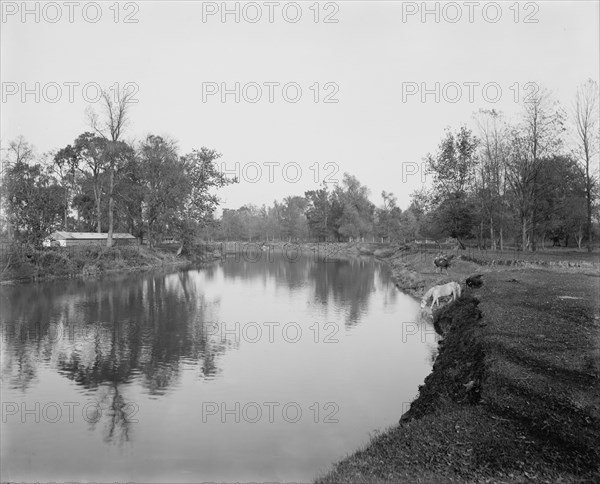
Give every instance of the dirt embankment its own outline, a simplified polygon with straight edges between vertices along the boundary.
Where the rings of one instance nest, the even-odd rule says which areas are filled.
[[[598,302],[600,279],[597,274],[534,268],[481,266],[471,261],[455,260],[448,276],[436,274],[432,265],[433,256],[399,251],[387,257],[399,289],[419,297],[425,287],[454,280],[463,282],[470,274],[483,273],[484,287],[466,291],[458,301],[447,305],[433,314],[436,330],[444,334],[432,372],[419,389],[419,396],[403,416],[399,424],[373,439],[367,446],[339,463],[317,482],[600,482],[600,314]]]

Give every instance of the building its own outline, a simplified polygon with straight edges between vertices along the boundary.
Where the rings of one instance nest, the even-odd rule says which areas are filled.
[[[106,245],[108,233],[82,232],[74,232],[56,231],[44,240],[44,246],[51,246],[66,247],[92,245]],[[113,233],[113,245],[136,245],[138,242],[136,237],[128,233]]]

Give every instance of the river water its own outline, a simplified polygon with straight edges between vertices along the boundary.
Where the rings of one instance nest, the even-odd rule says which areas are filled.
[[[356,257],[332,261],[308,256],[267,252],[253,256],[237,254],[200,269],[111,275],[92,282],[80,279],[0,287],[2,433],[0,439],[2,481],[191,482],[214,481],[310,481],[328,470],[332,464],[367,443],[374,433],[396,423],[431,369],[435,335],[428,323],[418,321],[419,303],[395,288],[386,267],[370,258]]]

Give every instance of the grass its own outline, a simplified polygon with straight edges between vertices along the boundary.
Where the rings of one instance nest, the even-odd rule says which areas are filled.
[[[467,260],[457,259],[447,275],[435,274],[432,262],[434,255],[399,252],[387,258],[399,288],[419,297],[424,288],[451,280],[463,281],[468,275],[484,273],[484,287],[471,290],[456,302],[449,304],[433,314],[436,330],[445,333],[432,372],[419,389],[419,395],[399,424],[376,437],[362,449],[337,464],[330,472],[319,479],[320,483],[348,482],[600,482],[600,313],[598,303],[600,276],[586,264],[577,268],[559,263],[547,266],[478,264]]]

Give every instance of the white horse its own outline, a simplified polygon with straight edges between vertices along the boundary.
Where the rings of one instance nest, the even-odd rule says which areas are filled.
[[[432,298],[431,309],[434,305],[439,305],[439,297],[452,296],[454,302],[454,300],[461,296],[461,287],[459,283],[453,281],[443,285],[434,286],[427,291],[423,297],[421,301],[421,308],[425,307],[429,298]]]

